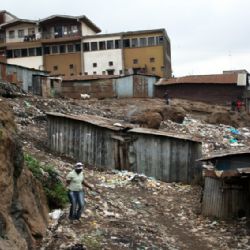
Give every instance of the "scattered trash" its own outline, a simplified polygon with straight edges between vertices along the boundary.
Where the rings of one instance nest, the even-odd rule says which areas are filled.
[[[50,218],[54,220],[57,220],[62,216],[63,212],[61,209],[57,209],[53,211],[54,212],[49,213]]]

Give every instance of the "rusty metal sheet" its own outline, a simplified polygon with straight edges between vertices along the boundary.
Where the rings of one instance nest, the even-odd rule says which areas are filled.
[[[136,97],[148,97],[148,82],[147,78],[142,76],[136,75],[135,75],[133,79],[133,96]]]

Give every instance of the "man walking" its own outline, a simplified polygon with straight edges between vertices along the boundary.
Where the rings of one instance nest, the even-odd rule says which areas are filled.
[[[83,165],[81,162],[77,162],[79,163],[76,163],[73,170],[67,175],[66,179],[68,186],[68,195],[71,205],[69,215],[69,219],[72,220],[79,220],[83,211],[84,207],[85,201],[84,202],[85,194],[83,189],[83,185],[87,187],[93,191],[93,187],[90,185],[84,180],[84,176],[82,171],[83,169]]]

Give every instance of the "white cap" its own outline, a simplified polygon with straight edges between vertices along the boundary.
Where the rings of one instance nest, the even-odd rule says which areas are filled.
[[[76,168],[74,169],[83,169],[84,164],[80,162],[77,162],[74,167]]]

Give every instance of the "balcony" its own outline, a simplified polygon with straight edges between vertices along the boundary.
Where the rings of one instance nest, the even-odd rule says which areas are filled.
[[[52,39],[73,38],[80,37],[81,35],[81,31],[79,30],[72,30],[74,31],[66,32],[45,32],[41,33],[41,39]]]

